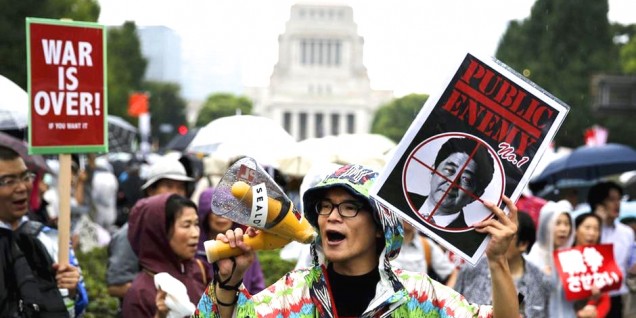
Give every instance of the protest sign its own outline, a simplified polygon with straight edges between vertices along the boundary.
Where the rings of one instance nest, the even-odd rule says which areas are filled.
[[[54,20],[34,18],[26,18],[27,65],[29,101],[29,154],[58,154],[59,160],[58,187],[59,202],[58,229],[58,264],[68,264],[69,260],[71,176],[71,153],[94,152],[108,152],[106,82],[106,36],[104,27],[95,23]]]
[[[483,205],[483,201],[490,201],[504,208],[502,201],[503,194],[515,201],[527,183],[542,154],[546,150],[569,110],[568,106],[495,59],[481,59],[468,53],[453,72],[451,78],[440,92],[431,95],[396,148],[395,152],[371,190],[371,195],[394,210],[404,219],[471,264],[475,264],[484,252],[489,237],[474,230],[473,224],[494,217],[492,213]]]
[[[622,280],[622,274],[620,269],[614,259],[613,250],[613,244],[598,244],[600,245],[580,246],[567,249],[561,249],[553,252],[554,262],[560,279],[564,288],[566,299],[570,301],[585,299],[592,295],[591,290],[595,284],[601,292],[620,289]]]
[[[29,110],[29,153],[34,154],[47,154],[97,152],[108,152],[107,133],[107,111],[105,62],[106,58],[105,31],[104,27],[95,23],[65,21],[31,18],[27,18],[27,41]]]

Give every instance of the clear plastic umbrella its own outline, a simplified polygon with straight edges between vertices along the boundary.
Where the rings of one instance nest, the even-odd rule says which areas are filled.
[[[276,162],[280,154],[293,147],[296,141],[281,125],[269,118],[251,115],[237,115],[219,118],[209,123],[199,130],[188,146],[187,152],[202,153],[231,160],[246,156],[252,157],[262,164],[272,164]]]

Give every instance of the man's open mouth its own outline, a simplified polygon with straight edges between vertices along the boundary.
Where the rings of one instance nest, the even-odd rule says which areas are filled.
[[[331,230],[328,230],[326,233],[327,238],[328,242],[339,242],[345,239],[346,237],[345,235],[339,232]]]

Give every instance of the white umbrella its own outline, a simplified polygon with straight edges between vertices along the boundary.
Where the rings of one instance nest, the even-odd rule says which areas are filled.
[[[203,153],[230,160],[245,156],[250,156],[262,164],[274,164],[281,153],[294,146],[295,140],[283,127],[271,119],[265,117],[250,115],[236,115],[216,119],[200,129],[187,148],[189,152]]]
[[[320,164],[336,162],[338,149],[337,147],[337,140],[335,136],[327,136],[320,138],[309,138],[296,143],[294,146],[286,150],[278,160],[278,169],[285,174],[298,177],[305,176],[312,167]]]
[[[279,170],[286,174],[296,176],[303,176],[309,171],[312,166],[319,165],[326,163],[349,164],[361,164],[378,170],[382,168],[386,162],[388,153],[395,148],[396,143],[383,135],[366,133],[358,134],[346,134],[335,136],[327,136],[320,138],[311,138],[298,142],[296,146],[284,154],[278,162]]]
[[[367,133],[360,133],[358,134],[349,134],[339,135],[337,138],[339,149],[337,156],[337,163],[352,163],[364,165],[378,170],[383,167],[386,162],[387,154],[396,147],[396,143],[384,135]]]
[[[22,129],[26,128],[28,119],[28,95],[26,91],[10,80],[0,74],[0,93],[2,97],[0,100],[0,130],[7,130]]]

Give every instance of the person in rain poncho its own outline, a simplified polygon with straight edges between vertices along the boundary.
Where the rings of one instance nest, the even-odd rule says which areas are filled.
[[[377,317],[387,315],[395,317],[513,317],[518,314],[518,300],[505,256],[505,252],[516,231],[516,209],[509,199],[503,198],[510,210],[510,218],[492,204],[487,205],[500,221],[492,219],[476,225],[477,231],[490,234],[491,238],[486,252],[492,273],[494,306],[482,306],[469,303],[457,292],[432,280],[424,273],[409,272],[391,267],[389,261],[399,253],[402,240],[402,226],[395,214],[369,196],[369,190],[379,174],[370,169],[357,165],[347,165],[335,171],[305,193],[303,199],[305,217],[320,233],[313,244],[314,266],[290,272],[271,286],[256,295],[250,295],[241,284],[243,274],[253,260],[255,252],[243,242],[243,235],[256,235],[254,229],[250,228],[244,234],[241,228],[216,237],[242,249],[244,254],[233,259],[218,260],[219,274],[209,285],[199,302],[195,317],[268,317]],[[315,245],[322,245],[327,264],[318,264]]]

